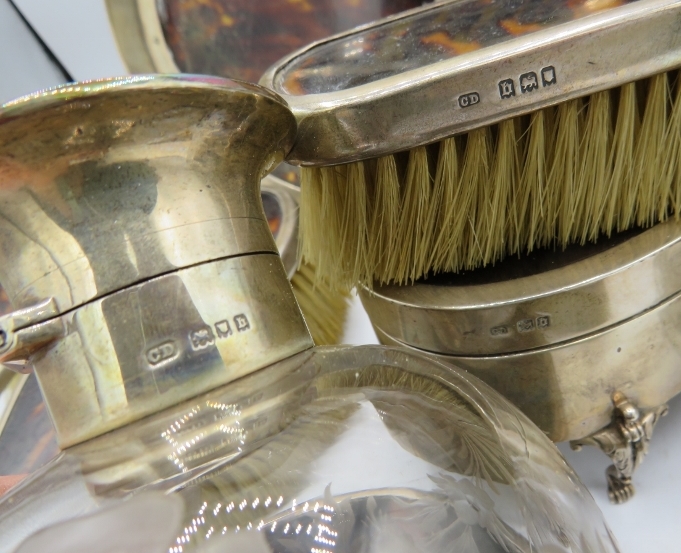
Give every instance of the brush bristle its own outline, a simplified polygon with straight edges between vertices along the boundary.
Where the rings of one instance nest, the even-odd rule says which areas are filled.
[[[469,270],[496,262],[508,255],[519,255],[541,247],[563,248],[572,243],[584,243],[634,226],[647,227],[681,210],[681,89],[676,82],[676,73],[666,73],[545,109],[444,140],[437,144],[350,165],[302,169],[301,236],[303,258],[317,267],[317,279],[335,289],[349,289],[357,283],[408,283],[432,273]]]
[[[332,345],[337,344],[341,341],[349,305],[349,296],[346,292],[336,289],[332,290],[329,286],[315,277],[315,268],[303,262],[291,280],[292,287],[300,308],[303,314],[315,344],[320,345]]]

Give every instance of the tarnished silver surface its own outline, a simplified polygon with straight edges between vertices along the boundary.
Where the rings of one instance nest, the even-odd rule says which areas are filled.
[[[681,337],[677,331],[681,326],[681,299],[678,295],[666,303],[627,322],[582,338],[551,346],[510,354],[482,356],[462,356],[428,353],[465,369],[482,379],[509,399],[526,414],[555,442],[579,439],[602,429],[611,422],[613,414],[611,396],[614,390],[621,390],[642,409],[651,409],[663,404],[681,391]],[[379,342],[389,345],[399,345],[423,352],[418,347],[398,341],[376,328]]]
[[[122,57],[130,72],[134,74],[147,73],[176,73],[180,72],[166,43],[159,17],[155,0],[105,0],[109,17]],[[261,182],[261,192],[274,195],[282,210],[282,222],[275,235],[275,240],[289,278],[293,276],[298,266],[297,248],[299,188],[274,175],[266,175]]]
[[[283,158],[295,135],[295,120],[277,96],[256,86],[216,78],[142,76],[61,87],[6,104],[0,113],[0,280],[15,310],[5,321],[16,322],[22,310],[49,298],[52,311],[7,329],[9,360],[27,353],[36,373],[62,446],[77,443],[194,396],[312,346],[312,342],[289,285],[263,210],[259,188],[260,178]],[[56,341],[37,351],[31,339],[45,339],[44,324],[54,330],[47,338]]]
[[[624,394],[617,392],[613,395],[614,412],[613,421],[608,427],[585,438],[571,442],[571,447],[575,450],[580,450],[583,445],[590,445],[598,447],[613,460],[613,464],[606,471],[609,498],[612,503],[619,504],[626,502],[634,495],[635,489],[632,482],[633,473],[640,465],[647,454],[655,425],[661,417],[667,414],[667,405],[663,405],[643,413],[634,405],[630,402]]]
[[[453,0],[404,13],[316,43],[287,57],[269,70],[259,82],[282,95],[296,115],[300,131],[295,146],[288,158],[292,163],[307,165],[330,165],[371,158],[411,148],[541,108],[675,68],[681,64],[680,2],[676,0],[642,0],[604,10],[573,21],[534,30],[527,34],[405,70],[405,63],[388,64],[383,56],[373,53],[370,43],[376,35],[407,32],[419,13],[433,14],[433,27],[444,12],[451,11],[453,21],[465,20],[470,3]],[[307,90],[299,83],[310,77],[325,83],[352,80],[371,81],[364,84]],[[512,5],[504,2],[492,6],[482,3],[491,14]],[[383,50],[390,52],[400,51],[401,43],[397,40]]]
[[[132,286],[86,305],[61,317],[69,331],[62,340],[33,360],[46,403],[54,420],[61,446],[76,443],[169,406],[269,365],[313,345],[278,257],[269,253],[222,260],[185,269]]]
[[[289,111],[274,96],[256,87],[215,78],[140,76],[105,82],[68,86],[6,104],[0,115],[0,177],[4,183],[0,200],[0,229],[4,244],[2,261],[0,277],[15,310],[54,296],[61,312],[146,278],[210,260],[255,252],[278,252],[264,220],[257,180],[282,158],[296,131]],[[258,140],[273,144],[269,152]],[[223,93],[231,86],[234,93]]]
[[[681,391],[681,288],[679,277],[679,242],[681,223],[670,221],[634,235],[615,245],[604,243],[590,257],[570,263],[570,253],[548,252],[546,259],[507,260],[496,267],[474,271],[467,275],[453,275],[448,282],[423,281],[413,286],[378,286],[371,292],[363,288],[359,293],[381,342],[430,352],[470,371],[497,389],[523,410],[554,441],[577,440],[605,428],[612,420],[612,393],[620,391],[642,410],[655,409]]]

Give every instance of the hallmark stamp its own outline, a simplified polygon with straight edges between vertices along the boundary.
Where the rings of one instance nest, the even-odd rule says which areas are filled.
[[[480,95],[476,92],[470,92],[459,96],[458,101],[460,107],[463,108],[469,107],[478,104],[480,101]]]
[[[495,337],[504,336],[508,335],[509,331],[508,327],[504,326],[498,326],[490,329],[490,334]]]
[[[172,360],[178,356],[178,350],[174,341],[170,340],[153,347],[146,351],[146,357],[147,361],[151,367],[155,367],[165,362]]]
[[[215,344],[215,337],[210,326],[206,326],[190,332],[189,339],[192,349],[195,351],[203,350]]]
[[[519,79],[520,87],[522,93],[528,93],[538,89],[539,88],[537,74],[534,72],[529,72],[521,75]]]
[[[519,88],[522,94],[531,93],[539,89],[539,79],[541,78],[542,87],[546,87],[551,86],[557,83],[557,74],[554,66],[545,66],[540,70],[539,75],[534,71],[529,71],[520,75],[518,79]],[[509,78],[498,82],[498,86],[501,99],[507,99],[516,96],[515,81]]]
[[[554,66],[548,66],[541,69],[541,73],[542,85],[544,87],[550,86],[556,84],[557,80],[556,72]]]
[[[500,96],[503,99],[507,99],[515,96],[515,85],[513,79],[506,79],[499,82],[498,84]]]
[[[540,329],[547,328],[550,326],[550,316],[547,315],[543,316],[537,317],[536,322],[536,327]]]
[[[223,320],[216,323],[215,324],[216,333],[218,338],[226,338],[232,335],[232,330],[228,320]]]
[[[238,332],[243,332],[250,329],[250,324],[249,320],[245,314],[239,314],[234,317],[234,321],[236,328]]]
[[[223,319],[211,325],[204,325],[193,329],[188,332],[187,336],[191,350],[195,352],[204,350],[215,345],[217,339],[227,339],[234,336],[235,332],[245,332],[252,329],[251,323],[245,312],[228,319]],[[182,339],[178,342],[172,339],[167,340],[144,351],[142,355],[151,369],[155,368],[178,359],[187,346]]]
[[[533,331],[535,328],[535,323],[534,319],[524,319],[517,322],[516,326],[519,333],[523,333]]]

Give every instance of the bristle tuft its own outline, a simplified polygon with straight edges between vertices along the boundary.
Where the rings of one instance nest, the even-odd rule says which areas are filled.
[[[668,181],[669,193],[669,200],[673,211],[678,221],[681,208],[681,79],[677,78],[676,89],[676,95],[667,131],[666,143],[667,147],[664,157],[664,169],[665,177]]]
[[[597,93],[591,96],[588,107],[582,140],[580,146],[581,165],[578,180],[578,189],[575,210],[579,219],[575,225],[575,234],[572,238],[574,242],[585,244],[588,240],[592,241],[596,240],[600,232],[602,207],[605,201],[605,194],[608,183],[608,166],[612,136],[612,124],[610,92],[606,91]]]
[[[655,76],[650,80],[647,100],[635,153],[635,163],[634,172],[638,187],[636,224],[643,226],[649,226],[655,222],[655,217],[658,212],[658,201],[660,177],[660,168],[657,164],[665,139],[668,89],[667,84],[667,78],[665,74]]]
[[[503,256],[507,248],[508,228],[516,229],[516,222],[508,218],[509,204],[517,191],[518,181],[518,167],[516,123],[512,119],[500,123],[494,162],[491,170],[489,200],[486,207],[487,211],[484,218],[486,224],[480,227],[478,234],[484,239],[483,264],[493,264]],[[511,232],[511,241],[516,232]]]
[[[321,280],[316,278],[316,272],[313,266],[303,263],[296,272],[291,280],[292,287],[300,308],[303,314],[315,344],[320,345],[331,345],[340,343],[343,333],[349,307],[349,294],[337,290],[333,290]]]
[[[436,169],[432,202],[429,217],[433,231],[433,238],[428,266],[437,272],[443,271],[448,265],[450,250],[449,238],[454,234],[452,223],[457,205],[456,199],[458,191],[457,187],[459,180],[459,157],[457,144],[455,138],[449,138],[441,141]]]
[[[427,152],[423,146],[410,151],[406,171],[401,201],[401,210],[398,228],[392,248],[398,255],[391,256],[393,263],[389,265],[387,271],[397,283],[412,282],[423,274],[424,259],[427,255],[429,231],[428,225],[429,221],[428,215],[431,198],[431,179],[429,175]]]
[[[543,247],[565,248],[568,244],[595,241],[600,235],[653,224],[681,211],[681,83],[674,83],[667,73],[612,90],[600,92],[441,141],[437,144],[374,160],[333,167],[303,169],[301,211],[302,257],[318,266],[319,273],[330,286],[347,290],[359,281],[371,287],[375,283],[409,283],[434,273],[468,270],[496,262],[508,255],[522,254]]]
[[[374,199],[372,203],[372,213],[370,227],[370,240],[368,253],[369,273],[375,275],[377,279],[383,283],[388,282],[388,261],[393,259],[393,253],[395,246],[395,237],[398,233],[400,214],[400,187],[395,159],[392,155],[377,159],[374,192]]]
[[[525,138],[526,144],[525,161],[515,199],[513,241],[510,253],[516,254],[522,252],[526,247],[529,252],[537,246],[541,239],[542,224],[545,219],[545,207],[547,192],[546,141],[544,118],[544,112],[540,111],[532,114]]]
[[[639,124],[635,83],[625,84],[620,90],[619,103],[616,119],[614,135],[608,165],[610,172],[607,185],[606,200],[601,218],[601,231],[610,236],[613,231],[620,231],[630,227],[632,223],[635,204],[635,190],[632,185],[634,152],[636,136],[638,132]]]

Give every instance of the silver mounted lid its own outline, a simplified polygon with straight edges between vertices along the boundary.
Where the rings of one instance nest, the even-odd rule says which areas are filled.
[[[259,191],[259,179],[283,158],[295,137],[295,120],[284,103],[275,95],[259,87],[216,78],[143,76],[64,86],[6,104],[0,112],[0,279],[16,312],[1,319],[3,334],[2,362],[28,359],[35,369],[62,446],[73,444],[194,396],[313,345],[294,298],[264,214]]]
[[[595,440],[626,465],[626,452],[638,460],[627,467],[632,470],[644,455],[625,439],[619,429],[618,398],[624,398],[641,409],[641,420],[653,421],[644,433],[649,440],[654,423],[665,410],[664,403],[681,391],[681,222],[672,220],[643,231],[629,231],[590,245],[569,247],[565,252],[538,251],[518,259],[509,258],[493,266],[456,275],[438,275],[409,286],[386,285],[360,289],[360,296],[381,342],[428,353],[466,369],[505,395],[555,441],[579,440],[608,426]],[[630,496],[611,490],[618,502]]]
[[[681,291],[681,222],[667,221],[645,231],[633,230],[602,239],[597,244],[573,245],[562,251],[539,250],[520,258],[509,258],[496,265],[457,274],[442,274],[422,280],[411,286],[375,285],[373,290],[361,288],[362,300],[375,326],[398,341],[428,351],[456,355],[490,355],[514,353],[573,340],[621,323],[661,304]]]

